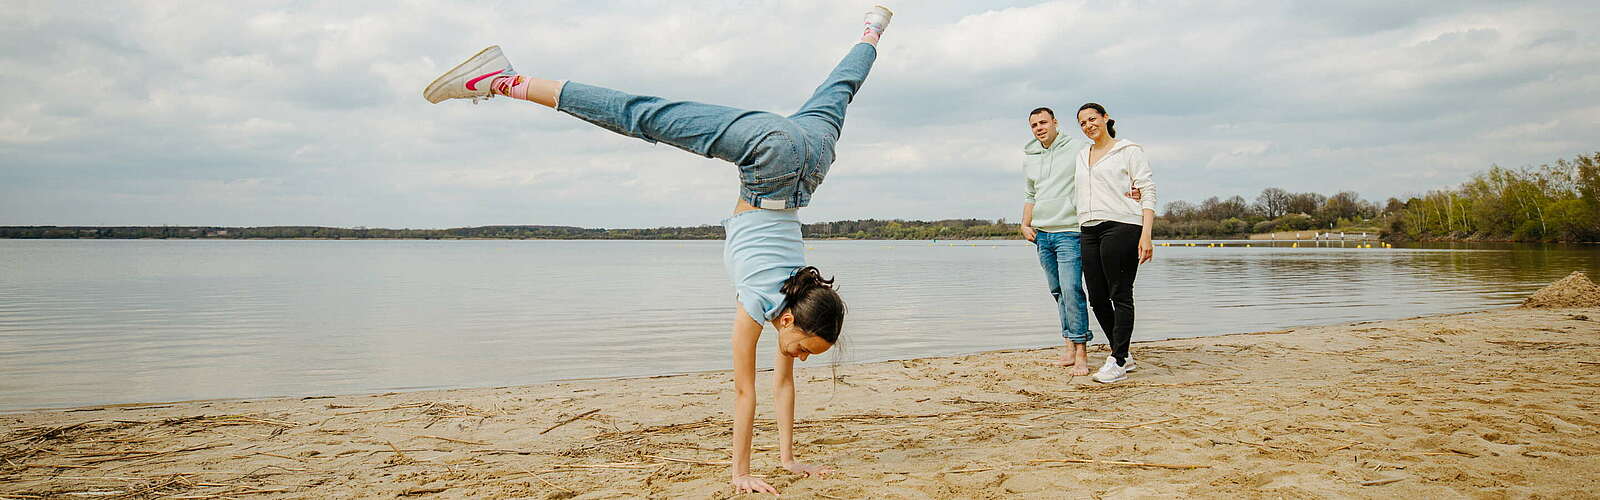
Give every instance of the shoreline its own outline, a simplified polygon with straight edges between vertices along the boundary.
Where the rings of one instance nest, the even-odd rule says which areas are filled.
[[[769,383],[758,382],[758,417],[752,472],[765,475],[786,495],[845,498],[1038,497],[1070,492],[1106,496],[1356,496],[1585,496],[1600,473],[1600,307],[1569,309],[1516,308],[1141,342],[1132,349],[1142,368],[1121,384],[1100,385],[1047,364],[1056,349],[1005,349],[972,354],[839,365],[836,384],[827,366],[797,369],[796,449],[800,459],[832,465],[841,475],[803,480],[777,468]],[[352,498],[408,496],[479,498],[731,497],[725,473],[731,397],[729,369],[686,374],[571,380],[523,386],[364,394],[108,405],[0,413],[0,498],[76,493],[277,498]],[[1094,345],[1091,359],[1105,356],[1104,345]]]
[[[584,382],[628,381],[699,375],[731,374],[731,369],[707,369],[678,372],[632,375],[559,378],[545,381],[504,385],[478,385],[455,387],[417,388],[398,388],[330,394],[324,393],[289,394],[207,398],[161,401],[139,401],[97,404],[85,404],[9,409],[0,409],[0,421],[6,416],[35,413],[66,412],[89,412],[108,409],[125,409],[155,406],[169,406],[185,404],[238,403],[319,399],[342,397],[365,397],[426,392],[444,392],[474,390],[531,388],[553,384]],[[1277,330],[1250,332],[1238,332],[1209,335],[1201,334],[1132,341],[1132,347],[1177,340],[1228,337],[1232,336],[1277,334],[1303,328],[1346,326],[1355,326],[1384,321],[1397,321],[1480,313],[1515,307],[1507,305],[1483,310],[1448,312],[1431,315],[1356,321],[1344,323],[1317,325],[1310,324],[1286,326]],[[880,363],[1039,351],[1047,351],[1057,348],[1057,343],[1041,347],[1024,346],[940,354],[922,357],[840,362],[839,368],[864,366]],[[1103,336],[1099,336],[1088,345],[1091,352],[1109,352]],[[757,368],[756,374],[772,372],[772,367]],[[796,370],[807,368],[796,364]]]
[[[88,412],[113,409],[136,409],[144,407],[192,404],[241,403],[319,399],[346,397],[354,398],[427,392],[444,392],[474,390],[534,388],[553,384],[643,380],[682,376],[731,374],[732,369],[709,369],[642,375],[602,376],[562,378],[522,384],[405,389],[401,388],[331,394],[318,393],[207,398],[163,401],[146,401],[7,409],[0,409],[0,418],[23,414],[61,412]],[[1277,334],[1303,328],[1344,326],[1349,327],[1385,321],[1398,321],[1427,318],[1436,318],[1496,311],[1513,305],[1483,310],[1450,312],[1424,316],[1370,320],[1322,325],[1294,325],[1275,330],[1171,337],[1131,342],[1134,348],[1168,341],[1207,338],[1223,338],[1232,336]],[[1012,347],[909,358],[840,362],[839,368],[864,366],[881,363],[1040,351],[1050,351],[1060,346],[1052,344],[1044,347]],[[1095,338],[1089,346],[1090,352],[1108,352],[1103,336]],[[772,372],[772,367],[757,368],[757,374]],[[808,368],[797,364],[796,369]]]

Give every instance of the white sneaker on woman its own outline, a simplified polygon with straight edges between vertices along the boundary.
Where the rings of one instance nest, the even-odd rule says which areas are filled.
[[[1117,364],[1115,358],[1108,356],[1105,363],[1092,377],[1096,382],[1105,383],[1112,383],[1121,381],[1126,379],[1128,370],[1124,367]]]
[[[430,103],[438,103],[448,99],[467,98],[475,101],[492,97],[490,88],[494,78],[501,76],[516,76],[515,72],[508,60],[503,54],[499,46],[490,46],[440,76],[425,89],[424,96]]]

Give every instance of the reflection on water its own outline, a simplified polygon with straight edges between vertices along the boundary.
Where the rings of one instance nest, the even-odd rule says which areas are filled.
[[[717,241],[0,241],[0,409],[167,400],[341,393],[520,384],[567,378],[646,375],[729,368],[729,337],[735,305]],[[1198,336],[1462,311],[1514,304],[1531,292],[1577,269],[1600,276],[1600,253],[1594,246],[1440,245],[1423,248],[1356,248],[1354,243],[1273,247],[1232,241],[1221,247],[1157,247],[1157,260],[1139,269],[1136,340]],[[847,363],[1057,344],[1054,311],[1031,245],[1025,242],[812,241],[808,259],[838,279],[850,308],[842,349]],[[769,339],[759,359],[768,364],[774,353]]]

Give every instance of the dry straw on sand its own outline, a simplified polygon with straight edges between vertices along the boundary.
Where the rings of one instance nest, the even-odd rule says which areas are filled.
[[[1582,271],[1575,271],[1566,277],[1538,291],[1524,301],[1522,306],[1528,308],[1561,308],[1600,307],[1600,287],[1590,281]]]

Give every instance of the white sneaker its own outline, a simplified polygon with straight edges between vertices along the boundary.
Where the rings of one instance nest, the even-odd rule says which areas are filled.
[[[488,47],[440,76],[425,89],[424,96],[430,103],[438,103],[448,99],[469,98],[475,102],[492,97],[490,86],[494,77],[517,75],[498,45]]]
[[[1116,361],[1114,357],[1108,357],[1105,363],[1092,377],[1095,381],[1102,383],[1112,383],[1121,381],[1127,378],[1127,368],[1117,365]]]
[[[867,11],[865,18],[866,29],[876,31],[880,36],[889,24],[894,12],[886,7],[880,5],[876,5]]]
[[[1137,370],[1137,366],[1134,361],[1130,354],[1126,359],[1124,364],[1122,367],[1123,371],[1127,372],[1131,372]]]

